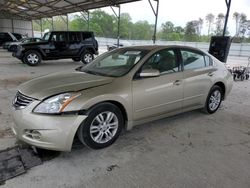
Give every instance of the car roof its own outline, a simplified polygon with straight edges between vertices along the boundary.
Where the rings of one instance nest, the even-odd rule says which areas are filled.
[[[93,33],[93,31],[50,31],[46,33],[52,32],[50,33]]]
[[[188,46],[180,45],[145,45],[143,46],[136,46],[122,47],[124,48],[137,49],[148,50],[152,50],[166,48],[181,48],[185,49],[198,51],[203,52],[205,51],[200,50],[200,49]]]

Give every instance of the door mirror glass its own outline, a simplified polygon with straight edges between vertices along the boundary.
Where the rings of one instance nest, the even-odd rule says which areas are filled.
[[[160,76],[160,74],[159,70],[155,69],[146,69],[142,70],[142,72],[138,75],[141,75],[139,76],[143,78],[146,77],[156,77]]]

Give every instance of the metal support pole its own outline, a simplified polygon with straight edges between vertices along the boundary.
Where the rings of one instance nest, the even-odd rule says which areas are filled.
[[[155,44],[156,40],[157,27],[158,19],[159,5],[159,0],[153,0],[157,2],[156,9],[156,11],[152,4],[151,0],[148,0],[149,3],[155,16],[155,24],[154,29],[153,40],[153,44]]]
[[[231,0],[225,0],[225,1],[227,8],[227,14],[226,12],[224,27],[223,32],[223,36],[225,36],[227,27],[228,19],[230,11],[231,4]]]
[[[41,37],[43,37],[42,32],[43,28],[42,27],[42,19],[40,19],[40,25],[41,33]]]
[[[69,31],[69,25],[68,14],[66,14],[66,15],[67,20],[66,18],[67,25],[67,31]]]
[[[31,20],[32,33],[32,37],[34,37],[34,33],[33,20]]]
[[[89,26],[90,19],[89,12],[88,10],[87,12],[87,20],[88,18],[87,23],[88,21],[87,25],[88,23],[87,30],[89,31],[90,24]]]
[[[117,45],[119,48],[120,40],[120,6],[119,4],[118,11],[118,26],[117,39]]]
[[[120,11],[121,13],[120,8],[121,10],[120,5],[116,5],[118,6],[114,6],[118,8],[118,16],[117,14],[114,10],[112,6],[110,6],[113,12],[117,18],[118,20],[118,24],[117,39],[117,47],[119,47],[120,41]]]
[[[89,32],[89,22],[90,16],[89,15],[89,11],[86,11],[82,12],[80,12],[84,20],[87,21],[87,29]],[[88,14],[87,15],[87,18],[86,15],[85,16],[84,12]]]
[[[12,28],[12,32],[14,32],[14,22],[12,18],[11,20]]]
[[[51,19],[52,19],[52,31],[54,31],[54,26],[53,15]]]

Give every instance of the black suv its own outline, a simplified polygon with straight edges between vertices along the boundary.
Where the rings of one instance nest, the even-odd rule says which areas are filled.
[[[93,32],[89,32],[59,31],[54,31],[45,33],[41,42],[31,43],[27,43],[19,45],[16,52],[12,54],[23,62],[31,66],[35,66],[39,64],[43,60],[47,60],[64,59],[71,58],[75,61],[81,61],[85,64],[90,63],[94,58],[94,54],[98,56],[98,44],[94,36]]]

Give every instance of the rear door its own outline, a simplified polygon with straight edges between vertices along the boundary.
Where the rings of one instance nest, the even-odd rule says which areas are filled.
[[[82,37],[81,32],[69,32],[69,47],[68,51],[70,56],[75,57],[78,55],[79,51],[81,48]]]
[[[204,105],[207,95],[212,83],[212,78],[216,69],[215,67],[211,66],[212,62],[211,58],[204,53],[200,51],[191,49],[180,49],[181,58],[183,63],[183,75],[184,93],[183,108],[186,109]]]

